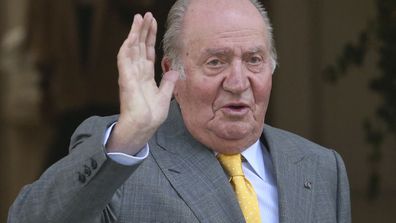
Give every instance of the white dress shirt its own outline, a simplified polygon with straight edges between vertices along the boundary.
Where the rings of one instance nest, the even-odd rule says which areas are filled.
[[[242,168],[246,178],[250,181],[258,197],[261,218],[263,223],[278,223],[279,221],[278,196],[277,187],[274,175],[273,165],[268,151],[260,141],[258,141],[245,150],[241,153],[244,158],[242,164]],[[113,160],[123,165],[135,165],[143,161],[149,155],[149,147],[147,143],[138,153],[133,156],[122,153],[106,153]],[[106,144],[115,123],[107,129],[104,140],[104,146]]]
[[[245,160],[242,163],[242,168],[246,178],[250,181],[257,195],[259,204],[260,211],[260,215],[263,223],[279,223],[278,196],[276,181],[274,177],[274,172],[271,158],[268,151],[259,140],[251,146],[241,153]]]

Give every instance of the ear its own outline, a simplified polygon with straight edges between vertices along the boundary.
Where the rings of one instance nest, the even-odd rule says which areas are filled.
[[[163,73],[164,73],[168,72],[171,68],[171,61],[168,57],[164,56],[161,62],[161,65]]]
[[[169,57],[164,56],[162,60],[161,61],[161,67],[164,74],[167,72],[171,70],[172,66],[172,62],[169,58]],[[175,86],[173,91],[173,95],[176,100],[178,100],[178,82],[180,81],[176,81]]]

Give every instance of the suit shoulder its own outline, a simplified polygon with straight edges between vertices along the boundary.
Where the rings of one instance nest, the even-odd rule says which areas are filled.
[[[312,141],[296,134],[285,130],[266,125],[264,129],[264,132],[267,137],[266,141],[267,140],[275,140],[283,143],[287,145],[292,146],[300,150],[304,153],[314,155],[325,158],[325,157],[329,158],[334,159],[335,151],[332,149],[327,148]]]
[[[265,139],[270,146],[270,152],[272,149],[281,151],[272,151],[275,153],[289,154],[293,154],[305,159],[310,159],[318,164],[317,168],[323,174],[327,173],[333,176],[331,179],[336,179],[334,173],[339,172],[345,173],[345,166],[342,158],[335,150],[324,147],[298,135],[293,133],[266,125],[264,131]],[[275,148],[271,148],[271,144],[273,147]]]

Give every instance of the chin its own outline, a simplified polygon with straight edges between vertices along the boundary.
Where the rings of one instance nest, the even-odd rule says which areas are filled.
[[[216,123],[218,124],[212,126],[211,131],[216,136],[225,140],[230,140],[232,141],[241,140],[247,137],[248,137],[258,130],[256,125],[250,123],[242,122],[228,122],[224,123]]]
[[[260,135],[261,134],[254,134],[258,132],[256,131],[237,131],[234,129],[231,131],[222,132],[218,134],[213,134],[211,138],[212,138],[210,148],[213,148],[214,151],[226,154],[230,154],[239,153],[246,149],[248,147],[253,144],[259,139]]]
[[[233,154],[240,153],[242,152],[256,141],[257,140],[248,140],[244,139],[246,140],[234,141],[218,141],[213,145],[210,146],[210,148],[216,152],[224,154]]]

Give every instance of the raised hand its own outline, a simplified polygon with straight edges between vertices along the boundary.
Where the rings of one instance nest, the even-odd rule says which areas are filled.
[[[108,152],[123,152],[131,155],[135,154],[147,143],[149,139],[167,117],[169,107],[175,83],[179,74],[175,71],[170,71],[164,74],[159,88],[157,86],[154,77],[155,47],[157,28],[157,24],[151,13],[147,12],[142,19],[140,14],[135,15],[130,33],[122,45],[117,56],[119,76],[120,116],[118,121],[112,132],[109,140],[106,146]]]

